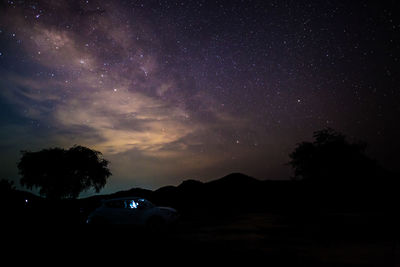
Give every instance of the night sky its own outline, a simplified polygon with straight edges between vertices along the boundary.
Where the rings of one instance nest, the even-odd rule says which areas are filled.
[[[55,146],[67,148],[77,144],[101,151],[108,160],[113,174],[102,193],[135,187],[154,189],[168,184],[176,185],[188,178],[205,181],[221,177],[232,172],[241,172],[260,179],[289,179],[293,172],[286,164],[289,160],[288,154],[302,141],[312,141],[312,132],[329,127],[343,133],[351,140],[365,140],[369,145],[368,154],[390,170],[399,170],[400,119],[400,13],[395,1],[142,1],[55,1],[15,1],[1,1],[0,13],[0,178],[19,181],[16,165],[20,157],[20,150],[38,150]]]

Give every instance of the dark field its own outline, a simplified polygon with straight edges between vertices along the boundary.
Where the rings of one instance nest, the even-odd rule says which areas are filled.
[[[351,194],[341,189],[339,196],[336,190],[319,190],[292,182],[260,181],[236,174],[207,183],[187,181],[176,187],[165,187],[155,191],[136,189],[85,199],[50,201],[21,192],[14,193],[4,203],[16,203],[4,209],[2,242],[6,245],[3,255],[16,255],[15,259],[34,259],[57,266],[61,262],[69,265],[86,264],[108,264],[115,266],[122,264],[136,265],[139,260],[149,263],[162,261],[166,265],[179,263],[189,266],[194,264],[239,263],[250,266],[400,266],[399,221],[396,192],[385,187],[364,188],[364,193]],[[138,196],[147,198],[157,205],[174,207],[180,214],[180,220],[176,225],[159,231],[152,231],[127,225],[85,225],[86,217],[102,200],[127,196]],[[29,198],[28,204],[23,200]]]
[[[68,261],[78,258],[92,262],[123,262],[126,258],[143,259],[151,261],[180,262],[184,263],[190,260],[200,263],[219,261],[228,262],[243,262],[250,265],[281,266],[399,266],[400,250],[392,225],[386,225],[387,219],[383,214],[359,214],[355,213],[337,214],[329,214],[312,218],[308,215],[295,218],[291,216],[262,212],[229,215],[224,218],[213,218],[209,221],[204,218],[184,218],[173,228],[160,232],[152,232],[127,226],[92,226],[86,225],[74,226],[46,227],[42,225],[29,225],[16,232],[9,231],[7,235],[11,251],[21,251],[45,258],[50,255],[56,255]],[[17,230],[11,226],[10,230]]]

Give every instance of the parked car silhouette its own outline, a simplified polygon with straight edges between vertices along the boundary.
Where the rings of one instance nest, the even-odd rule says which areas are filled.
[[[130,224],[140,226],[145,226],[151,228],[157,228],[172,224],[176,222],[178,218],[178,213],[175,209],[167,207],[157,207],[149,201],[145,199],[137,197],[133,197],[129,198],[120,198],[107,200],[103,201],[102,205],[91,213],[89,215],[87,221],[88,224]]]

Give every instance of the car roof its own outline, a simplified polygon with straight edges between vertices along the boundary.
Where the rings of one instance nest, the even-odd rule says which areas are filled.
[[[119,201],[128,200],[132,200],[145,199],[141,197],[120,197],[122,198],[118,198],[106,199],[102,201],[104,202],[108,202]]]

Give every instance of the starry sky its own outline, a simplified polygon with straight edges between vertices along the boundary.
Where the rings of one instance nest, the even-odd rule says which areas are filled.
[[[188,178],[205,181],[221,177],[232,172],[241,172],[260,179],[289,179],[293,172],[286,164],[289,160],[288,155],[300,141],[311,141],[313,131],[330,127],[347,135],[350,140],[365,140],[369,145],[368,153],[390,170],[398,170],[400,100],[399,79],[400,63],[400,13],[396,1],[179,1],[40,0],[36,1],[1,1],[0,11],[0,177],[19,182],[17,167],[21,149],[35,151],[50,147],[69,147],[78,144],[101,151],[109,162],[113,174],[102,193],[135,187],[154,189],[168,184],[176,185]]]

